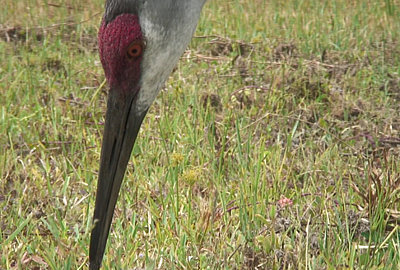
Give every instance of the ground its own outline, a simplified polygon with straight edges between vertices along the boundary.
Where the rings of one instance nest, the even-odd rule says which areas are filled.
[[[400,2],[396,0],[375,1],[261,0],[212,0],[206,4],[194,38],[145,119],[131,158],[122,188],[104,261],[104,269],[294,269],[398,269],[400,264],[399,248],[400,122]],[[87,269],[88,248],[95,194],[107,90],[98,56],[96,37],[103,9],[103,1],[58,1],[19,0],[3,1],[0,13],[0,203],[0,269]]]

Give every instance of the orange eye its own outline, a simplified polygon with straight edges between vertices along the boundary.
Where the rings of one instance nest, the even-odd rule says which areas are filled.
[[[141,42],[133,42],[128,48],[127,53],[129,58],[136,58],[142,55],[143,49],[144,44]]]

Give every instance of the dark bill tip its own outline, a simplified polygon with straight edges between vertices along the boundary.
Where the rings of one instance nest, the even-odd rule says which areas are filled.
[[[119,91],[111,89],[109,93],[101,154],[100,166],[95,207],[93,220],[94,226],[91,234],[90,249],[89,253],[90,269],[93,270],[100,268],[105,249],[115,207],[121,185],[131,153],[141,125],[147,111],[139,113],[135,111],[136,101],[135,96],[129,97],[121,96]]]

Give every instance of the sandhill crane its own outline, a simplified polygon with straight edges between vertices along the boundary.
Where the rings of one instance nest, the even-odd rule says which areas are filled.
[[[196,27],[203,6],[206,0],[107,0],[105,6],[105,12],[98,35],[100,57],[109,87],[106,117],[102,146],[99,175],[94,215],[94,227],[91,234],[90,251],[90,269],[95,270],[100,268],[118,195],[134,143],[143,120],[149,108],[188,44]]]

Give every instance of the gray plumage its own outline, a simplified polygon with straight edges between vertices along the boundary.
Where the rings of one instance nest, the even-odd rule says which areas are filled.
[[[182,54],[188,45],[196,28],[200,13],[206,0],[148,0],[146,1],[139,1],[138,11],[140,23],[147,43],[147,47],[144,56],[142,66],[142,87],[147,90],[139,92],[137,111],[141,112],[147,109],[152,103],[176,64]]]
[[[113,20],[119,15],[124,13],[137,14],[138,6],[142,4],[143,0],[107,0],[105,4],[105,8],[104,17],[105,22],[108,23]]]

